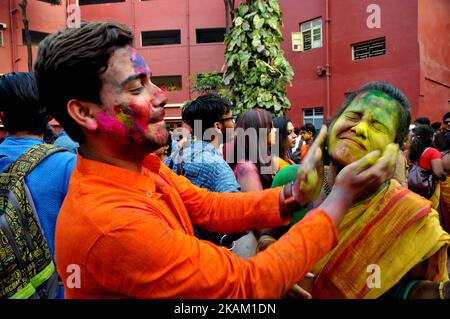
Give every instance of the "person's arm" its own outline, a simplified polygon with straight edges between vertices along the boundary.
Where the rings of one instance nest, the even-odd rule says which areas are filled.
[[[263,189],[258,171],[256,165],[252,163],[248,162],[238,164],[237,172],[237,180],[241,187],[241,192],[249,192],[262,191]]]
[[[445,180],[447,175],[445,171],[443,165],[441,157],[430,161],[431,169],[432,167],[433,174],[441,180]]]
[[[266,190],[259,192],[239,193],[223,193],[211,192],[191,184],[188,179],[178,176],[161,165],[161,170],[171,181],[171,186],[175,188],[183,203],[190,215],[193,224],[211,231],[227,233],[248,231],[250,229],[260,229],[266,227],[276,227],[286,225],[290,220],[290,218],[282,218],[280,211],[280,195],[281,187]]]
[[[159,213],[155,207],[150,211],[133,209],[133,214],[126,220],[101,236],[94,244],[88,253],[86,275],[88,280],[103,288],[125,296],[136,298],[276,298],[281,296],[298,281],[328,251],[336,244],[337,238],[335,225],[325,212],[316,209],[289,231],[289,236],[285,236],[264,252],[248,259],[241,259],[227,250],[174,229],[159,217]]]
[[[442,161],[445,172],[446,170],[447,175],[450,174],[450,153],[448,153],[442,157]]]
[[[330,250],[336,245],[337,239],[336,227],[355,200],[366,193],[368,188],[377,188],[386,178],[386,166],[389,162],[389,155],[395,154],[397,148],[378,159],[378,152],[373,152],[343,169],[338,176],[330,195],[322,204],[320,208],[312,210],[275,243],[254,257],[247,259],[241,259],[227,250],[170,227],[165,220],[160,217],[160,212],[157,207],[148,207],[144,210],[131,207],[120,208],[134,211],[126,220],[121,219],[119,225],[111,225],[109,231],[103,233],[92,246],[87,257],[89,267],[85,270],[89,280],[108,290],[131,297],[148,298],[275,298],[282,295],[293,286]],[[262,194],[270,196],[268,203],[278,203],[277,198],[280,188],[252,194],[258,196]],[[252,197],[245,198],[245,194],[229,194],[244,202],[244,207],[250,209],[249,203],[254,201]],[[219,193],[209,199],[220,200],[225,199]],[[231,206],[236,204],[233,199],[225,197],[232,200]],[[250,207],[256,210],[258,205]]]
[[[214,187],[214,192],[238,192],[242,190],[232,170],[226,162],[222,161],[223,162],[218,162],[211,164],[207,164],[211,166],[212,176]]]

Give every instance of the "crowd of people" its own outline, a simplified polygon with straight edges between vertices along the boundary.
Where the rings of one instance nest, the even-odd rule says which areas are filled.
[[[450,299],[450,284],[447,266],[450,224],[450,113],[443,115],[443,126],[420,117],[411,125],[411,110],[407,97],[397,88],[385,82],[369,82],[348,95],[332,121],[318,129],[309,122],[297,129],[288,117],[274,118],[269,111],[255,107],[235,117],[233,106],[227,99],[211,92],[186,103],[182,110],[183,128],[170,133],[164,120],[165,92],[150,81],[151,69],[133,46],[134,35],[127,26],[117,23],[84,22],[79,28],[62,30],[48,36],[40,43],[33,73],[12,73],[0,77],[0,118],[8,135],[0,145],[0,190],[2,200],[0,222],[0,298],[335,298]],[[64,129],[56,141],[48,138],[48,122],[53,116]],[[414,177],[416,171],[426,177],[428,184]],[[375,282],[370,281],[368,269],[375,269]]]

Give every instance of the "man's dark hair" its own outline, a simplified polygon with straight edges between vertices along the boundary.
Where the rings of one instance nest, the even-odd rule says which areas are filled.
[[[307,123],[303,125],[302,124],[301,130],[302,130],[312,133],[313,137],[315,137],[316,133],[316,129],[312,123]]]
[[[332,127],[338,118],[342,115],[345,110],[356,97],[362,93],[365,93],[369,91],[378,91],[382,92],[386,94],[395,100],[398,107],[398,114],[396,135],[394,141],[396,144],[402,145],[408,135],[409,127],[411,119],[411,115],[410,111],[411,109],[410,104],[407,98],[399,89],[388,83],[384,82],[369,82],[358,89],[354,91],[347,95],[339,111],[335,116],[330,124],[330,128]]]
[[[439,130],[441,126],[441,122],[433,122],[431,125],[431,127],[435,132]]]
[[[443,121],[447,120],[445,119],[450,119],[450,112],[447,112],[443,117]]]
[[[213,127],[215,122],[220,122],[225,114],[230,112],[232,109],[231,103],[223,98],[216,94],[209,93],[200,96],[193,100],[186,103],[182,111],[182,120],[188,124],[194,131],[195,134],[194,125],[195,121],[198,120],[202,121],[202,136],[206,130]]]
[[[83,22],[80,28],[72,28],[59,31],[48,36],[40,42],[35,67],[35,72],[41,100],[47,107],[50,113],[61,125],[72,139],[78,142],[83,142],[84,136],[80,127],[70,116],[67,111],[67,104],[69,100],[74,99],[87,102],[91,102],[101,105],[100,93],[102,86],[100,75],[106,71],[108,61],[115,50],[132,44],[134,36],[128,27],[118,23],[108,22],[104,23],[96,22]]]
[[[431,122],[429,118],[427,117],[418,117],[420,118],[416,118],[416,121],[415,119],[414,124],[419,125],[426,125],[430,126]]]
[[[291,146],[289,145],[288,138],[289,134],[288,133],[288,128],[287,130],[288,125],[291,121],[289,118],[285,117],[279,117],[273,119],[273,127],[277,129],[276,134],[275,133],[276,138],[279,142],[280,146],[280,152],[279,157],[287,161],[290,159],[290,154]]]
[[[0,111],[4,112],[3,123],[6,131],[11,134],[21,131],[25,131],[37,135],[42,135],[46,130],[47,124],[51,118],[44,107],[39,102],[38,91],[33,73],[23,72],[5,74],[0,77]]]

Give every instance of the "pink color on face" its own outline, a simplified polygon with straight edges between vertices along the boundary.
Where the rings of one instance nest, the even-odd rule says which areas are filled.
[[[127,134],[127,129],[125,125],[118,120],[115,116],[106,114],[102,112],[98,112],[100,113],[97,113],[97,117],[99,124],[100,129],[104,130],[104,131],[117,133],[124,136]]]

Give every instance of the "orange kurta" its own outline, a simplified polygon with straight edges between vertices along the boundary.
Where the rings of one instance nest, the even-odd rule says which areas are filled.
[[[226,249],[194,237],[192,223],[220,232],[236,232],[270,226],[274,227],[286,224],[279,216],[279,187],[256,193],[212,193],[192,185],[188,180],[175,174],[161,163],[157,157],[150,155],[144,163],[144,173],[140,174],[78,156],[77,165],[72,175],[67,196],[59,215],[56,228],[56,264],[65,286],[65,297],[71,298],[272,298],[280,296],[300,280],[309,269],[336,244],[337,236],[334,222],[320,210],[313,211],[293,227],[276,243],[263,252],[250,259],[241,259]],[[80,281],[77,282],[76,272],[73,264],[79,267]]]

